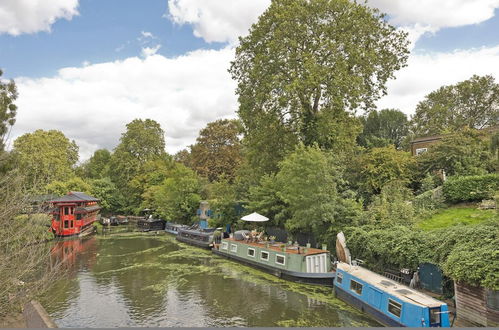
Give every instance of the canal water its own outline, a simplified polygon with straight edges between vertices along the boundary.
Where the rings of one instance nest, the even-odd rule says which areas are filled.
[[[216,327],[255,327],[284,326],[339,327],[380,326],[375,320],[333,297],[331,288],[293,283],[213,255],[208,251],[177,242],[172,236],[166,234],[160,235],[131,233],[122,235],[96,236],[83,240],[59,242],[53,246],[52,262],[64,260],[67,270],[41,300],[42,304],[59,327]]]

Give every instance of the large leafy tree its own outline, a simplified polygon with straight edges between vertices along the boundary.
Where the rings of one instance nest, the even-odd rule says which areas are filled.
[[[343,186],[341,171],[336,165],[330,155],[322,151],[316,146],[306,146],[299,144],[294,152],[287,156],[280,164],[280,171],[276,174],[277,196],[286,204],[290,217],[285,221],[286,228],[292,232],[298,232],[302,231],[314,233],[317,237],[321,237],[327,232],[337,232],[339,228],[353,221],[359,215],[360,205],[347,196],[342,195],[340,191]]]
[[[444,169],[447,175],[479,175],[494,171],[498,166],[498,160],[490,151],[490,139],[485,132],[472,129],[464,129],[459,132],[445,136],[440,142],[428,149],[428,151],[417,157],[417,161],[420,168],[420,173],[426,173]]]
[[[131,184],[134,178],[144,173],[145,169],[144,166],[147,162],[160,159],[166,157],[165,147],[164,132],[160,126],[156,121],[149,119],[136,119],[126,125],[127,129],[122,135],[119,144],[112,155],[110,165],[110,176],[113,182],[122,195],[126,197],[129,207],[129,211],[137,212],[141,203],[143,194],[147,187],[137,187]]]
[[[95,179],[100,179],[109,176],[109,169],[111,158],[111,154],[109,150],[105,149],[100,149],[95,151],[91,158],[82,165],[82,173],[86,178]]]
[[[222,175],[230,181],[234,181],[235,173],[241,162],[241,142],[239,137],[242,132],[241,123],[237,120],[232,120],[224,119],[209,123],[205,128],[201,130],[195,144],[191,148],[191,154],[190,163],[193,169],[197,171],[201,176],[205,176],[211,181],[217,181]]]
[[[61,181],[65,181],[74,176],[74,167],[78,159],[78,147],[74,141],[70,141],[62,132],[55,130],[43,131],[45,130],[36,130],[35,132],[22,135],[14,141],[13,151],[16,163],[27,179],[28,186],[36,186],[42,189],[49,183],[56,180]]]
[[[458,131],[465,127],[479,129],[487,127],[494,126],[499,124],[499,84],[495,83],[495,79],[491,75],[481,76],[474,75],[469,79],[458,83],[454,85],[444,86],[426,96],[424,100],[419,103],[416,108],[416,112],[413,118],[414,132],[418,135],[430,135],[446,133]]]
[[[0,152],[4,151],[5,145],[5,140],[11,127],[14,126],[17,107],[14,103],[18,95],[16,86],[14,81],[4,82],[1,79],[3,73],[0,69]]]
[[[379,112],[375,110],[371,111],[366,117],[360,117],[363,124],[363,130],[357,139],[359,145],[370,148],[373,147],[385,147],[392,144],[399,150],[402,146],[402,142],[409,132],[409,122],[406,115],[398,109],[384,109]]]
[[[249,153],[254,166],[263,166],[270,171],[276,169],[276,165],[300,140],[307,145],[317,143],[322,147],[335,147],[334,143],[345,140],[336,136],[346,134],[354,128],[355,118],[345,114],[345,110],[372,107],[376,99],[386,93],[386,81],[393,77],[393,73],[405,65],[408,55],[406,34],[389,25],[378,11],[348,0],[273,0],[270,6],[252,27],[248,36],[240,39],[240,45],[236,51],[236,57],[230,68],[231,74],[238,83],[237,93],[239,97],[240,107],[238,113],[244,125],[248,147],[253,151]],[[353,142],[356,135],[351,133]],[[335,146],[340,150],[344,146]]]

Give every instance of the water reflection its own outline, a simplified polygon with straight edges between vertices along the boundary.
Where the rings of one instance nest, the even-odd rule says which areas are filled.
[[[178,243],[171,236],[137,235],[93,237],[89,240],[54,246],[54,260],[66,260],[71,272],[55,284],[51,291],[41,301],[60,327],[174,326],[207,327],[241,326],[380,326],[376,322],[334,298],[330,288],[319,287],[288,282],[245,266],[213,256],[210,252]]]

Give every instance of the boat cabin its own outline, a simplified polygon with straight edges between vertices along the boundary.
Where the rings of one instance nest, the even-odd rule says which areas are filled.
[[[71,192],[64,196],[50,201],[49,203],[51,207],[49,212],[52,216],[51,229],[55,236],[59,237],[74,236],[81,236],[89,231],[91,231],[93,222],[97,220],[98,214],[101,207],[98,205],[99,199],[88,195],[82,192]]]
[[[161,219],[155,218],[153,218],[151,214],[147,218],[139,220],[137,223],[137,226],[140,230],[145,231],[155,231],[164,230],[166,221]]]
[[[450,327],[449,314],[447,304],[369,270],[356,265],[341,262],[337,264],[335,284],[335,295],[375,317],[379,322],[392,327]]]

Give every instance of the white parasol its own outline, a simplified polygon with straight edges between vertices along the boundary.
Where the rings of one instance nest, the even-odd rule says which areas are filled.
[[[241,220],[251,222],[264,222],[269,220],[270,219],[266,217],[255,212],[254,213],[247,215],[241,218]]]

